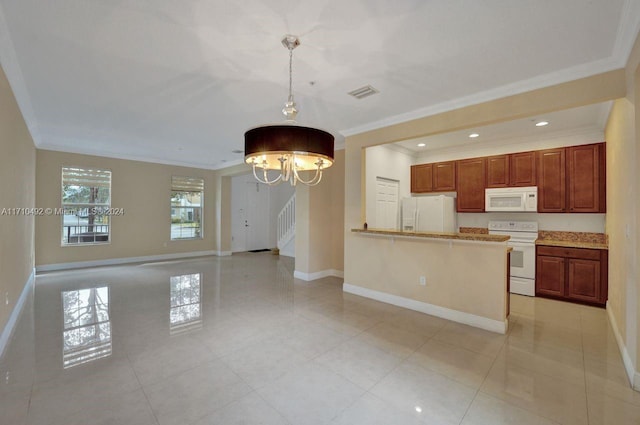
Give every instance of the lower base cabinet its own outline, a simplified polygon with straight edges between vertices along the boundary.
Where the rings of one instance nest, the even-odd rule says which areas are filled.
[[[605,306],[608,293],[608,250],[543,246],[539,245],[536,249],[536,296],[553,298],[599,306]]]

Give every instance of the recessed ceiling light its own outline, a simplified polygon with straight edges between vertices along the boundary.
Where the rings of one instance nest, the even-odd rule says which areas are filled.
[[[420,147],[424,147],[427,145],[424,143],[420,143],[416,146]]]
[[[540,121],[536,123],[535,126],[540,127],[541,127],[545,126],[549,124],[549,122],[545,121]]]
[[[477,133],[471,133],[470,135],[469,133],[469,138],[475,138],[479,137],[479,134]]]
[[[422,408],[420,406],[416,406],[415,408],[416,412],[420,413],[422,412]]]

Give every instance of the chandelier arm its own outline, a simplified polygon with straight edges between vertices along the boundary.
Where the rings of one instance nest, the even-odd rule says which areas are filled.
[[[283,178],[284,181],[288,181],[291,177],[291,167],[292,169],[294,163],[295,157],[291,155],[285,155],[282,157],[281,164],[281,171]]]
[[[313,186],[317,185],[320,181],[322,177],[322,166],[323,165],[319,164],[316,170],[316,172],[313,178],[309,180],[306,181],[302,179],[299,175],[298,170],[294,167],[293,166],[294,177],[296,180],[308,186]]]
[[[258,164],[254,162],[253,165],[253,173],[255,178],[261,183],[269,185],[275,185],[280,183],[282,178],[282,174],[281,174],[275,179],[271,181],[268,180],[267,171],[267,169],[262,167],[263,173],[264,178],[262,179],[257,175],[256,168],[260,166]]]

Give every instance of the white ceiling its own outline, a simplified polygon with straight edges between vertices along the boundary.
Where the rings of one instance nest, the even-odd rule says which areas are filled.
[[[610,101],[604,103],[596,104],[549,113],[531,117],[474,128],[402,141],[394,144],[419,155],[431,151],[443,151],[453,148],[474,148],[481,144],[499,144],[503,141],[507,141],[512,145],[521,142],[526,143],[536,140],[543,140],[561,135],[573,134],[577,132],[586,133],[603,133],[612,104]],[[535,124],[544,121],[549,123],[545,126],[537,127]],[[477,138],[470,138],[469,134],[478,134]],[[426,146],[417,146],[422,143]]]
[[[303,0],[295,2],[280,0],[140,0],[136,1],[72,0],[0,0],[0,59],[37,146],[42,148],[214,168],[240,162],[242,155],[231,152],[243,148],[243,131],[259,124],[282,121],[280,110],[287,97],[288,53],[279,41],[286,32],[301,36],[302,45],[294,51],[294,92],[299,108],[298,123],[325,128],[341,140],[346,135],[392,123],[622,67],[626,61],[640,24],[640,0],[459,0]],[[345,94],[368,83],[381,92],[359,101]]]

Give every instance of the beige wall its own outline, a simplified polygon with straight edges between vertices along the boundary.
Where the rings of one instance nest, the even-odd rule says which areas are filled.
[[[0,67],[0,208],[31,208],[35,206],[35,170],[36,156],[34,144],[21,114],[3,70]],[[34,217],[25,215],[14,216],[0,215],[0,333],[4,329],[20,295],[33,270],[34,264]],[[9,299],[9,304],[5,305],[5,297]]]
[[[316,186],[311,187],[303,185],[296,185],[296,228],[295,271],[309,274],[332,270],[342,271],[344,267],[344,179],[345,170],[344,150],[335,151],[335,163],[324,172],[322,181]]]
[[[232,224],[231,207],[231,177],[246,174],[251,172],[251,168],[243,163],[237,165],[218,170],[214,172],[214,185],[216,204],[216,232],[215,249],[218,253],[231,254],[231,240],[232,236],[231,228]]]
[[[638,274],[637,264],[640,259],[639,256],[638,244],[640,243],[640,216],[636,213],[636,231],[635,233],[636,257],[635,261],[636,265],[636,273],[633,278],[635,284],[636,302],[630,308],[635,310],[632,312],[627,312],[627,316],[633,320],[636,327],[636,359],[635,364],[636,376],[634,382],[634,388],[640,392],[640,310],[640,277]],[[637,104],[640,102],[640,66],[638,63],[640,60],[640,36],[636,41],[634,52],[635,52],[635,60],[633,63],[636,69],[633,77],[634,85],[633,89],[635,110],[635,143],[636,149],[635,156],[636,160],[635,164],[637,169],[640,164],[640,105]],[[640,173],[636,172],[635,181],[634,185],[636,194],[636,212],[640,211],[640,196],[637,194],[640,189]]]
[[[636,181],[636,145],[634,139],[634,105],[626,98],[616,100],[611,111],[606,129],[607,153],[607,209],[606,232],[609,236],[609,292],[608,299],[609,305],[621,335],[627,335],[627,293],[629,288],[636,284],[635,279],[637,275],[637,255],[636,238],[631,236],[636,234],[636,190],[636,186],[630,183]]]
[[[638,37],[632,50],[625,70],[627,91],[626,97],[616,100],[609,117],[606,130],[607,152],[607,232],[609,236],[609,295],[608,308],[622,339],[622,351],[628,373],[636,372],[631,378],[636,389],[640,391],[640,376],[638,372],[640,364],[640,313],[637,309],[640,305],[640,278],[638,266],[640,255],[639,245],[640,241],[640,194],[640,174],[637,170],[640,165],[640,108],[637,103],[640,98],[640,37]]]
[[[112,170],[112,207],[124,209],[124,215],[112,217],[111,240],[110,244],[61,247],[61,216],[44,216],[36,218],[36,262],[37,266],[88,261],[215,250],[216,237],[215,180],[214,171],[93,156],[37,150],[36,205],[41,208],[59,208],[61,204],[61,167],[66,166],[94,167]],[[170,241],[170,203],[171,179],[172,175],[200,177],[205,179],[203,238],[196,240]]]

